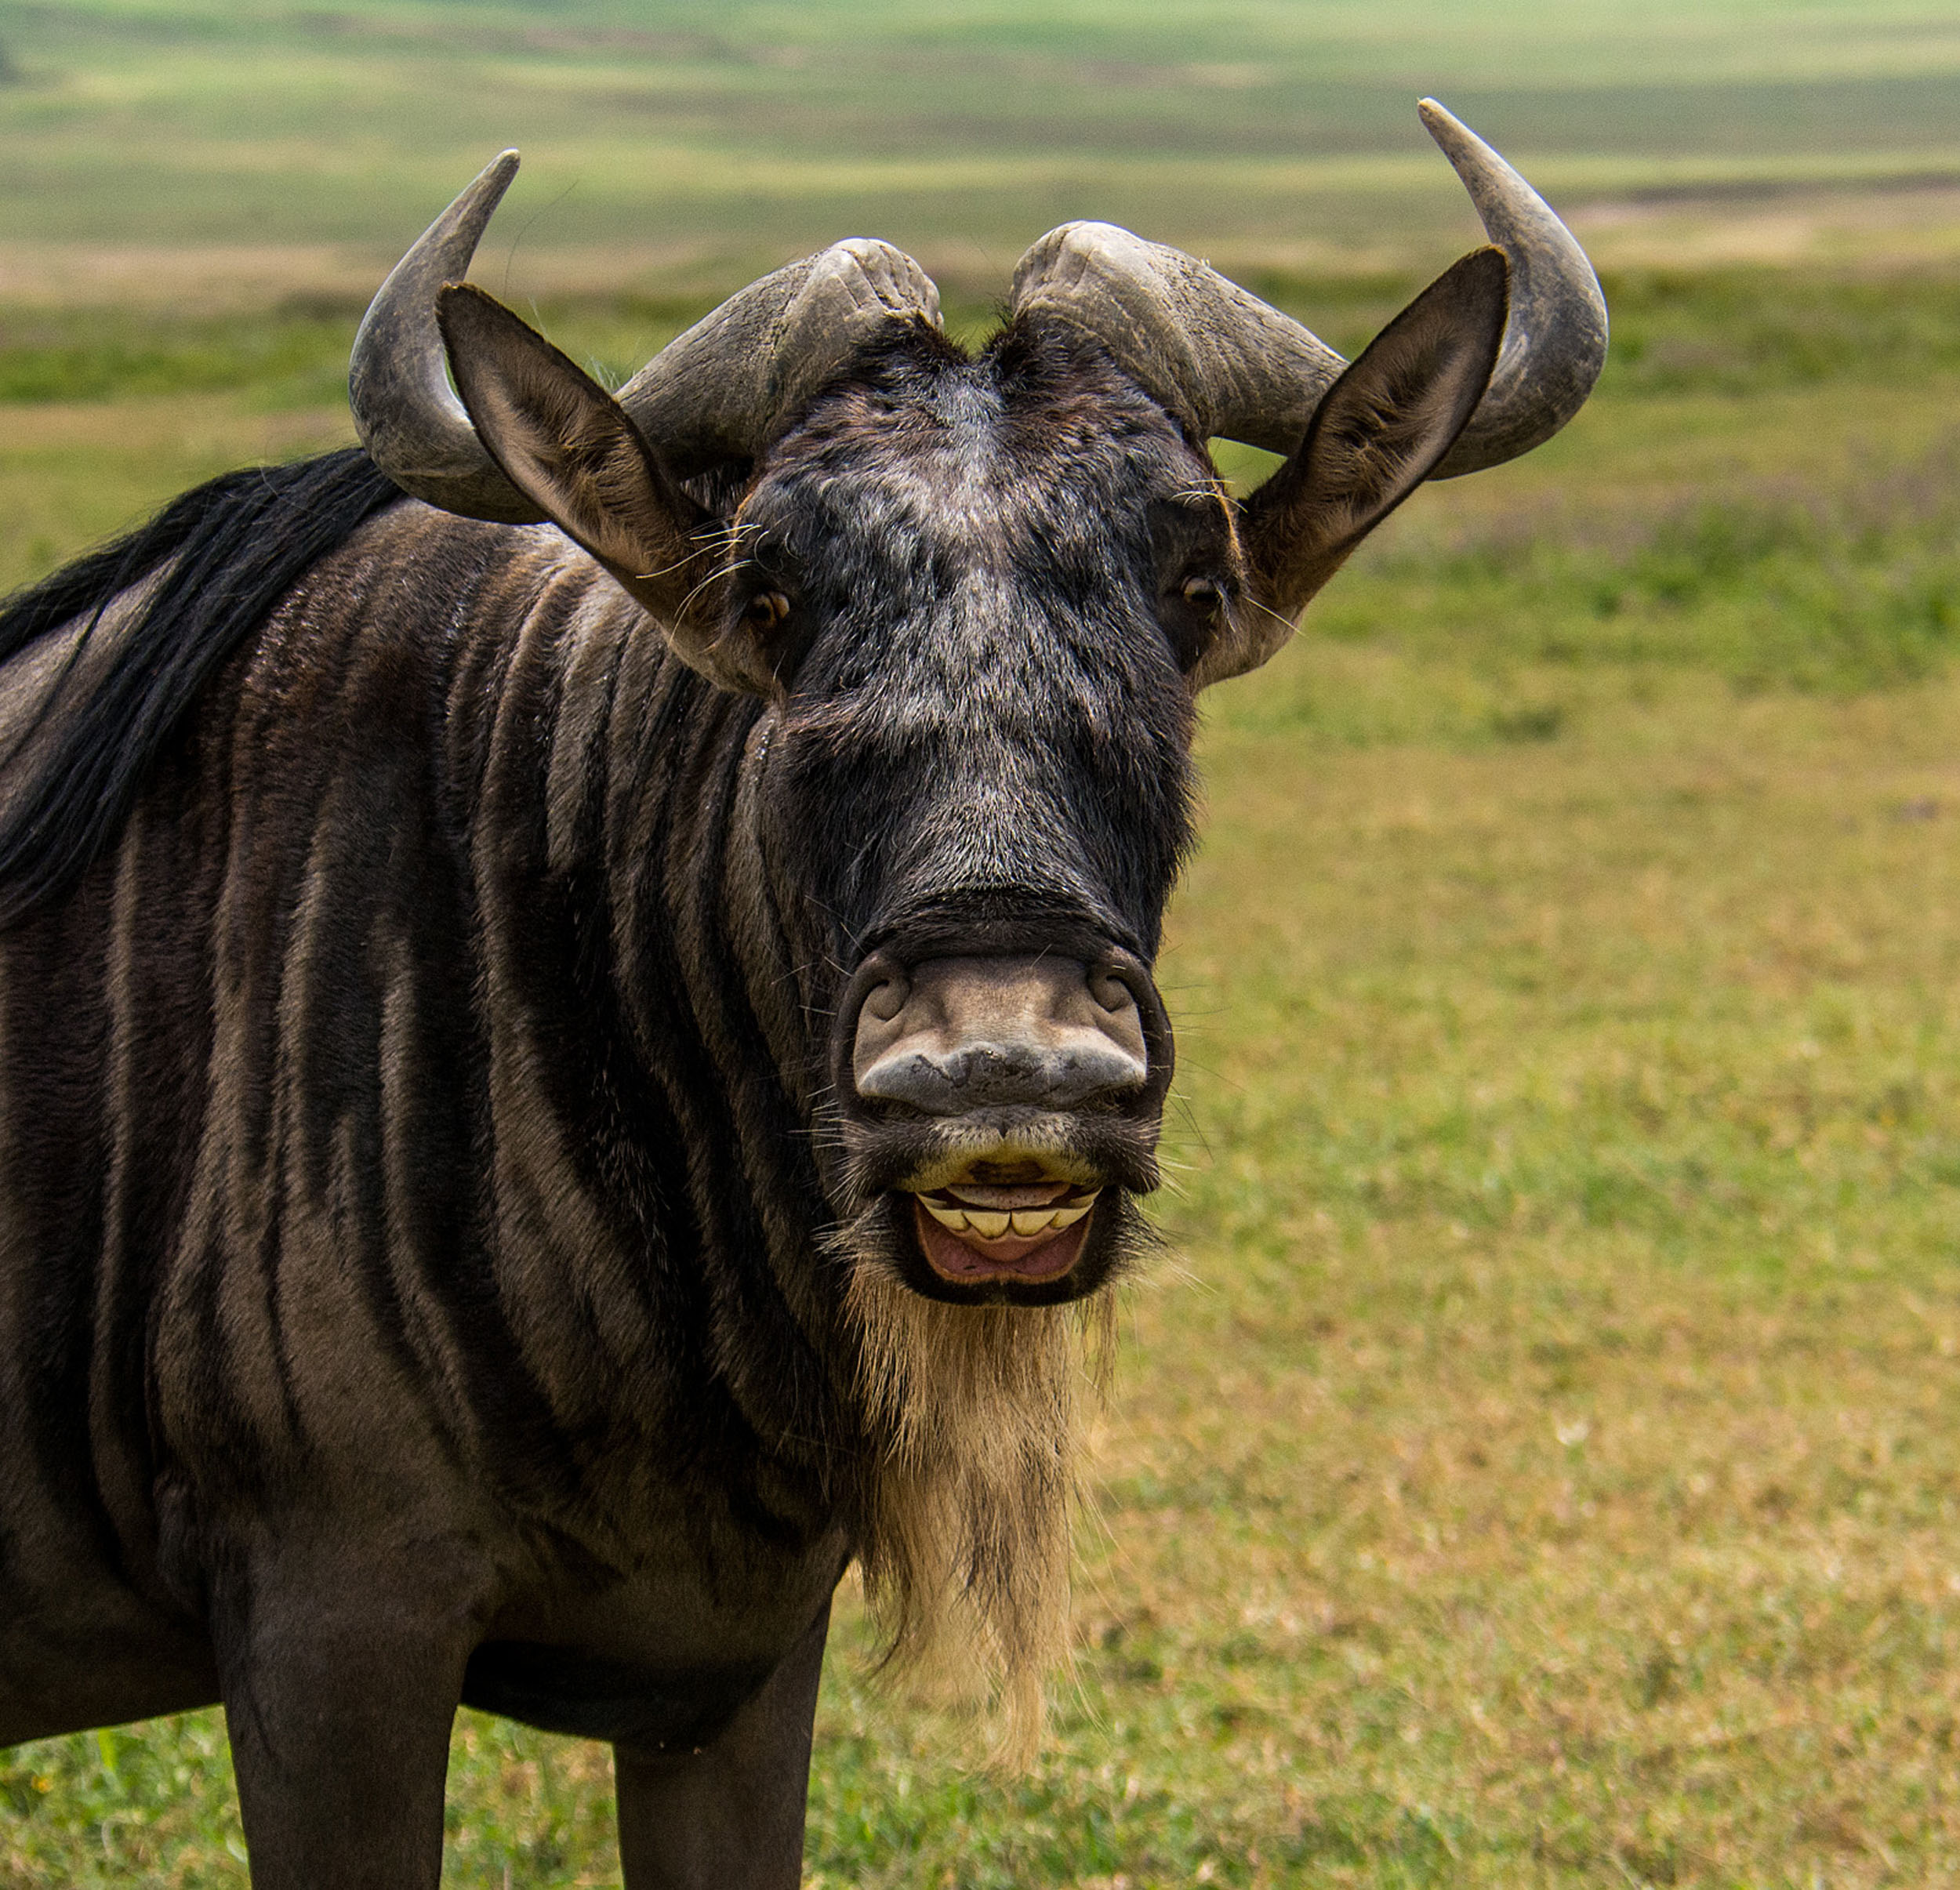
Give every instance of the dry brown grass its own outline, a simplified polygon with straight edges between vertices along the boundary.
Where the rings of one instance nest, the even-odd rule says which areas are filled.
[[[1691,685],[1551,745],[1301,754],[1214,730],[1209,778],[1221,817],[1182,902],[1167,975],[1181,985],[1192,1115],[1185,1198],[1170,1213],[1190,1268],[1142,1293],[1098,1451],[1102,1501],[1077,1620],[1085,1692],[1058,1758],[1018,1796],[963,1795],[946,1782],[956,1731],[924,1707],[893,1750],[890,1713],[838,1681],[820,1761],[819,1814],[930,1785],[933,1817],[884,1817],[885,1874],[852,1877],[840,1817],[822,1883],[1893,1885],[1960,1880],[1955,1627],[1960,1621],[1960,691],[1950,685],[1846,703],[1734,698]]]
[[[1165,1217],[1185,1259],[1132,1302],[1122,1369],[1096,1438],[1099,1524],[1083,1531],[1077,1692],[1062,1698],[1054,1750],[1018,1784],[969,1767],[982,1741],[953,1709],[870,1688],[862,1624],[847,1607],[819,1725],[809,1868],[822,1886],[1480,1885],[1904,1886],[1960,1877],[1960,1794],[1953,1783],[1960,1554],[1960,684],[1831,697],[1738,691],[1692,665],[1519,664],[1497,616],[1465,619],[1460,661],[1432,633],[1304,640],[1265,675],[1218,692],[1204,743],[1214,817],[1179,905],[1163,973],[1181,1018],[1180,1188]],[[1555,446],[1511,472],[1425,493],[1384,562],[1345,574],[1346,597],[1443,611],[1456,593],[1425,576],[1425,548],[1497,533],[1640,535],[1676,495],[1802,481],[1822,493],[1860,492],[1886,452],[1938,481],[1947,394],[1841,383],[1760,396],[1603,401]],[[0,1768],[5,1883],[238,1885],[244,1877],[215,1718],[28,1748]],[[60,552],[218,464],[343,436],[332,414],[267,415],[218,395],[9,415],[0,553],[18,571],[33,530]],[[604,1755],[471,1717],[455,1747],[449,1881],[484,1886],[610,1881]],[[1537,691],[1563,710],[1541,723],[1495,713]]]

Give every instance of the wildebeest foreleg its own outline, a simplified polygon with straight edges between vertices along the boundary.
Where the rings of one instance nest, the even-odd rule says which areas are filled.
[[[450,1732],[478,1619],[468,1569],[441,1547],[423,1545],[415,1554],[381,1558],[344,1551],[332,1557],[280,1555],[216,1587],[211,1616],[254,1890],[435,1890],[441,1872],[444,1792]]]
[[[708,1744],[697,1752],[677,1754],[615,1746],[620,1853],[625,1890],[796,1890],[800,1881],[812,1728],[828,1623],[826,1608],[762,1689]]]

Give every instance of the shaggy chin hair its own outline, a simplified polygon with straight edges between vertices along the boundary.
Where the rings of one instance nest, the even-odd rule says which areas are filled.
[[[1008,1764],[1025,1764],[1040,1744],[1047,1674],[1069,1660],[1071,1531],[1077,1489],[1080,1392],[1105,1388],[1114,1347],[1114,1295],[1108,1285],[1084,1300],[1053,1307],[971,1306],[929,1301],[902,1285],[888,1248],[890,1220],[873,1210],[845,1230],[836,1242],[849,1268],[847,1304],[860,1339],[862,1406],[875,1454],[866,1500],[861,1558],[867,1597],[887,1637],[887,1666],[908,1668],[947,1656],[978,1665],[1000,1714],[997,1756]],[[1126,1260],[1111,1278],[1130,1274],[1150,1245],[1147,1228],[1127,1203],[1121,1235]]]

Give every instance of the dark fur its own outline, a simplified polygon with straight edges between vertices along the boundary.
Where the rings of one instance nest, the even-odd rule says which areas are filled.
[[[169,565],[170,568],[125,639],[108,677],[63,716],[59,747],[37,770],[36,789],[0,816],[0,925],[9,923],[64,888],[109,839],[132,805],[154,756],[216,669],[254,630],[302,573],[399,494],[361,451],[350,449],[292,464],[228,473],[180,496],[143,527],[13,597],[0,613],[0,663],[61,625],[96,615],[111,600]]]
[[[1154,608],[1156,556],[1139,502],[1208,476],[1160,413],[1109,372],[1034,336],[1013,336],[978,362],[924,344],[872,361],[784,442],[747,495],[742,549],[795,593],[807,643],[781,708],[714,690],[669,656],[655,625],[554,531],[476,526],[383,499],[371,468],[349,456],[203,488],[143,532],[17,601],[5,626],[16,648],[176,559],[107,690],[57,707],[61,764],[7,831],[14,923],[0,951],[0,1741],[226,1699],[257,1870],[274,1883],[341,1813],[288,1836],[277,1815],[291,1674],[390,1667],[383,1697],[347,1700],[335,1745],[387,1751],[397,1782],[425,1775],[457,1697],[651,1755],[750,1738],[758,1689],[811,1634],[863,1529],[880,1443],[866,1426],[843,1261],[825,1237],[862,1208],[843,1160],[882,1130],[834,1116],[830,1020],[860,960],[991,927],[1149,956],[1186,831],[1188,700]],[[428,1868],[391,1842],[371,1811],[372,1843],[409,1881]]]
[[[883,1579],[967,1585],[1024,1667],[1065,1617],[1065,1386],[1024,1357],[1058,1329],[1033,1301],[1091,1293],[1134,1253],[1171,1047],[1149,970],[1190,823],[1191,669],[1229,626],[1189,602],[1194,574],[1231,596],[1244,576],[1233,514],[1201,449],[1090,348],[1018,326],[974,361],[923,332],[865,357],[753,469],[703,592],[727,644],[755,595],[787,597],[771,701],[717,689],[674,658],[662,628],[557,531],[466,524],[387,496],[349,456],[202,488],[140,535],[20,600],[0,628],[15,650],[175,559],[107,686],[49,710],[57,767],[21,790],[1,842],[15,923],[0,938],[0,1743],[224,1700],[257,1885],[429,1886],[440,1866],[443,1761],[458,1700],[616,1743],[629,1885],[795,1884],[813,1701],[829,1593],[854,1554]],[[1104,961],[1135,989],[1151,1038],[1149,1092],[1098,1112],[1013,1123],[1102,1179],[1108,1198],[1066,1287],[982,1308],[934,1275],[879,1194],[1001,1126],[895,1120],[839,1079],[869,967],[946,953],[1034,951]],[[974,1414],[1022,1397],[1008,1459]]]

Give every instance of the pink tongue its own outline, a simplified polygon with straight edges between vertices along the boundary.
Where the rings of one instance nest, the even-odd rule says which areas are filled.
[[[1069,1184],[1062,1183],[1013,1186],[998,1186],[958,1184],[945,1192],[964,1204],[998,1212],[1033,1209],[1051,1205],[1070,1192]]]

